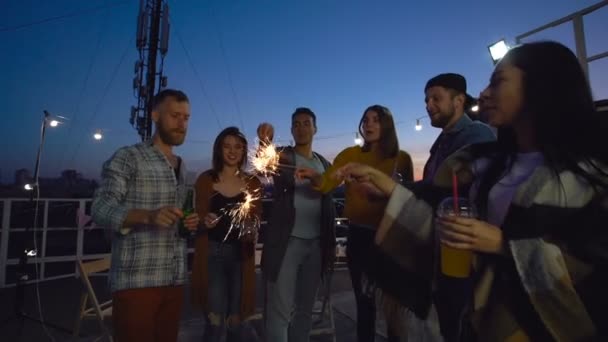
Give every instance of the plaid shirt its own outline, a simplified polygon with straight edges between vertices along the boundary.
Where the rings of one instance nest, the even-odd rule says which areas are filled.
[[[111,292],[128,289],[185,284],[187,274],[186,270],[187,250],[186,241],[178,236],[176,226],[168,229],[150,225],[144,225],[128,228],[122,226],[129,210],[134,209],[152,210],[165,206],[174,206],[181,208],[185,198],[185,167],[182,162],[178,178],[169,162],[159,149],[149,142],[121,148],[103,165],[102,182],[95,195],[92,206],[92,215],[96,224],[114,229],[112,244],[112,265],[110,271]]]

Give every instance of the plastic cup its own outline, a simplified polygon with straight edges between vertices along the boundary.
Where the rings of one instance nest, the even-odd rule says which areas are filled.
[[[457,249],[440,243],[440,253],[441,273],[447,276],[457,278],[466,278],[470,276],[472,262],[473,252],[469,250]],[[460,216],[458,217],[477,218],[477,212],[472,204],[468,199],[460,197],[458,200],[458,210],[455,210],[455,202],[453,197],[448,197],[441,202],[437,209],[437,217]]]

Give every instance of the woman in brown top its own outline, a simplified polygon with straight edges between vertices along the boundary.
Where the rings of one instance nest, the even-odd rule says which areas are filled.
[[[228,211],[244,201],[247,193],[261,193],[261,182],[255,177],[247,174],[242,170],[246,163],[247,141],[243,134],[235,127],[229,127],[222,131],[215,140],[213,151],[213,168],[202,173],[196,181],[196,210],[203,223],[204,229],[196,238],[194,259],[192,271],[192,299],[194,307],[204,310],[208,318],[208,323],[205,330],[205,341],[220,341],[223,331],[227,328],[227,341],[238,341],[241,333],[241,322],[255,312],[255,249],[256,231],[247,233],[228,216]],[[260,222],[262,206],[260,199],[252,202],[252,209],[246,225],[255,225],[254,222]]]

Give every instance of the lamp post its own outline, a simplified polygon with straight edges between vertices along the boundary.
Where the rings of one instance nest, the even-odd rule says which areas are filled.
[[[40,141],[36,158],[34,173],[34,184],[27,184],[24,186],[25,190],[32,191],[30,198],[30,203],[34,202],[33,201],[34,190],[38,187],[38,183],[40,162],[41,157],[45,140],[47,127],[51,127],[54,128],[59,126],[61,122],[57,119],[62,117],[53,117],[48,111],[44,110],[43,113],[44,113],[43,118],[41,125],[41,132]]]
[[[25,238],[21,241],[19,262],[16,268],[16,284],[14,308],[14,316],[10,317],[1,323],[2,325],[7,324],[13,320],[20,320],[22,325],[24,320],[30,320],[41,324],[50,326],[56,329],[71,333],[67,328],[45,322],[41,312],[39,318],[30,316],[24,310],[25,291],[24,286],[30,278],[27,270],[28,258],[37,256],[37,247],[35,231],[38,223],[38,205],[40,193],[39,188],[39,182],[40,164],[46,135],[47,127],[55,128],[61,124],[63,117],[57,116],[53,116],[44,109],[40,132],[40,140],[36,158],[33,180],[33,183],[25,184],[24,189],[30,191],[29,204],[33,211],[33,221],[31,225],[26,225],[24,234]],[[32,241],[28,241],[29,234],[32,229],[34,230]]]

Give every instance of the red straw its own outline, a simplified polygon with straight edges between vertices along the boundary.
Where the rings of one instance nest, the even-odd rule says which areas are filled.
[[[460,214],[459,206],[458,191],[458,180],[457,176],[455,172],[453,172],[452,175],[452,180],[453,200],[453,208],[455,216]]]

